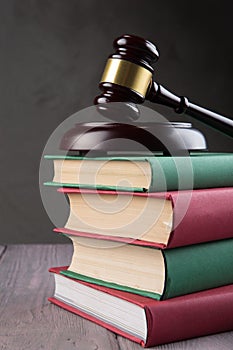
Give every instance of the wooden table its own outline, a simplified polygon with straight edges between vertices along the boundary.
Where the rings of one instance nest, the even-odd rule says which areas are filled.
[[[140,350],[140,346],[105,329],[49,303],[46,298],[53,295],[54,287],[54,277],[48,273],[48,268],[52,266],[69,265],[72,253],[72,245],[18,245],[0,246],[0,281],[1,285],[0,294],[0,350],[35,350],[39,349],[52,350],[69,350],[73,349],[86,350]],[[233,332],[223,333],[155,347],[151,349],[171,349],[216,350],[233,349]]]

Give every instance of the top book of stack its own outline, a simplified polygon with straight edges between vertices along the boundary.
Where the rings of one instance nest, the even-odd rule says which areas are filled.
[[[58,156],[48,155],[44,158],[53,160],[54,164],[54,174],[53,181],[44,183],[48,185],[67,187],[74,187],[90,189],[127,191],[142,192],[157,192],[208,188],[225,187],[233,187],[233,153],[198,153],[185,157],[154,156],[150,157],[121,157],[87,158],[72,156]]]

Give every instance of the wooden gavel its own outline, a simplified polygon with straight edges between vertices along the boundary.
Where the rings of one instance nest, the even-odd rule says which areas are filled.
[[[182,96],[178,96],[172,93],[159,84],[153,81],[153,74],[154,70],[151,64],[157,61],[159,57],[158,51],[154,44],[142,38],[131,35],[124,35],[114,40],[113,45],[117,52],[109,56],[103,75],[100,82],[99,86],[103,93],[94,99],[94,104],[101,104],[111,102],[130,102],[140,104],[146,100],[167,106],[172,108],[179,114],[185,113],[218,130],[229,136],[233,137],[233,120],[211,111],[188,101],[186,97]]]

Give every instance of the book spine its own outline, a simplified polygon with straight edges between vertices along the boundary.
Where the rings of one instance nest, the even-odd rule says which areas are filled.
[[[148,338],[145,346],[148,347],[171,342],[207,335],[227,331],[233,330],[233,314],[232,310],[233,302],[233,285],[230,285],[205,291],[174,298],[165,301],[161,301],[156,304],[150,304],[145,307],[148,323]]]
[[[225,285],[233,283],[233,239],[232,239],[213,242],[179,248],[170,249],[162,251],[166,262],[166,269],[165,288],[162,299],[167,299],[182,295]]]
[[[208,155],[185,157],[151,157],[147,159],[150,163],[152,172],[152,177],[149,192],[163,191],[182,190],[196,188],[201,188],[224,187],[233,186],[233,154],[222,154],[220,155]]]
[[[173,230],[168,241],[167,248],[171,248],[206,242],[225,239],[233,237],[233,233],[232,229],[233,225],[233,187],[229,188],[218,188],[195,190],[191,192],[187,191],[172,192],[170,195],[172,200],[174,209],[173,220]],[[186,212],[185,213],[183,207],[190,198]],[[181,218],[182,212],[184,214]]]

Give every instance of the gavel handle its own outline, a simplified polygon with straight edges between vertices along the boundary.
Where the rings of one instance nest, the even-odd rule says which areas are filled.
[[[153,82],[149,91],[147,94],[146,99],[152,102],[158,103],[172,108],[179,114],[185,113],[206,124],[218,130],[231,137],[233,137],[233,120],[192,103],[188,101],[187,97],[181,97],[177,96],[155,82]]]

